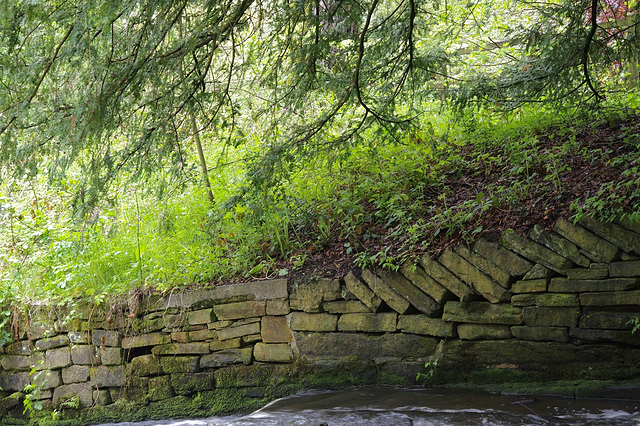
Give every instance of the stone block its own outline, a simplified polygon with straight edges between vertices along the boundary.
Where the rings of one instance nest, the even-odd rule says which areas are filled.
[[[307,312],[319,312],[322,302],[331,301],[341,299],[342,294],[339,280],[321,279],[313,278],[315,279],[302,279],[294,280],[291,286],[291,290],[289,298],[290,307],[294,310],[301,310]]]
[[[494,281],[471,264],[462,257],[447,248],[438,259],[441,264],[447,268],[457,276],[478,294],[479,294],[492,303],[496,303],[506,301],[510,299],[511,293]]]
[[[187,332],[187,340],[178,343],[198,342],[202,341],[215,340],[217,339],[217,333],[215,330],[211,330],[207,328],[207,329],[192,331]],[[172,340],[175,340],[173,334],[172,332]]]
[[[221,340],[226,340],[244,336],[254,334],[260,333],[260,323],[253,323],[244,325],[241,326],[224,328],[217,331],[218,337]]]
[[[530,280],[547,279],[553,277],[555,274],[555,272],[544,266],[540,264],[536,264],[524,275],[523,280],[527,281]]]
[[[344,278],[346,289],[350,292],[366,306],[371,312],[376,312],[383,301],[358,278],[350,271],[349,274]]]
[[[209,343],[207,342],[192,342],[190,343],[170,343],[153,347],[151,352],[155,355],[172,355],[170,356],[179,355],[202,354],[207,354],[210,352]]]
[[[413,284],[401,274],[390,270],[378,270],[378,276],[391,288],[421,312],[431,316],[435,316],[441,312],[442,307],[429,296]]]
[[[442,285],[461,300],[464,301],[469,300],[473,293],[470,288],[466,285],[451,272],[439,263],[426,255],[424,255],[419,258],[419,262],[426,274]]]
[[[432,298],[436,303],[441,304],[447,300],[453,298],[453,294],[447,289],[427,274],[422,267],[416,264],[405,263],[400,269],[400,273],[412,283],[426,294]]]
[[[102,364],[107,365],[118,365],[123,363],[123,349],[119,347],[105,347],[100,349],[99,353]]]
[[[185,314],[181,312],[182,313],[170,314],[165,314],[163,317],[163,324],[164,328],[169,329],[175,329],[180,330],[184,328],[187,324],[187,318]]]
[[[429,356],[433,354],[439,339],[433,337],[414,334],[394,333],[389,333],[374,335],[368,335],[361,333],[322,333],[294,332],[294,337],[299,355],[313,357],[322,356],[331,357],[352,356],[356,353],[360,358],[370,359],[381,357],[411,357],[415,358]]]
[[[21,372],[9,371],[0,371],[0,387],[3,391],[8,392],[22,392],[27,385],[31,383],[31,377],[29,373],[25,371]]]
[[[236,322],[228,320],[223,320],[225,321],[217,321],[213,323],[207,324],[207,328],[211,330],[217,330],[228,327],[233,325],[238,322]]]
[[[578,294],[554,293],[547,293],[543,294],[535,295],[536,301],[536,306],[549,307],[576,307],[580,305],[579,298]]]
[[[444,321],[450,321],[466,323],[489,324],[519,325],[522,324],[522,309],[505,303],[501,304],[494,304],[487,302],[462,302],[450,301],[445,304],[444,312],[442,318]]]
[[[196,393],[214,389],[215,387],[215,379],[212,373],[205,372],[199,373],[179,373],[171,375],[171,385],[177,395],[190,395]]]
[[[202,309],[200,310],[191,311],[186,313],[187,321],[189,325],[208,324],[216,321],[217,319],[213,309]]]
[[[569,334],[571,338],[591,342],[603,342],[627,345],[640,346],[640,334],[631,332],[630,330],[617,330],[595,329],[571,328]]]
[[[290,328],[285,317],[281,316],[264,316],[261,320],[261,340],[267,343],[287,343],[291,341],[292,337]]]
[[[248,296],[253,300],[267,300],[286,299],[288,296],[288,284],[287,279],[273,279],[275,280],[259,281],[221,286],[216,286],[212,291],[214,301],[233,299],[240,296]]]
[[[514,294],[511,299],[512,306],[522,307],[527,306],[536,306],[536,295],[529,293],[525,293],[523,294]]]
[[[41,354],[35,354],[30,356],[20,355],[4,355],[0,360],[0,364],[4,370],[30,371],[31,369],[35,368],[39,370],[44,368],[44,356]]]
[[[244,336],[241,339],[244,345],[246,345],[261,341],[262,339],[261,334],[254,334],[250,335]]]
[[[506,325],[486,324],[459,324],[457,327],[457,331],[458,337],[462,340],[495,340],[510,339],[512,336],[510,326]]]
[[[66,367],[72,363],[71,358],[71,352],[69,347],[65,347],[61,348],[51,349],[46,352],[45,359],[45,369],[56,369]]]
[[[615,219],[615,223],[625,228],[638,234],[640,234],[640,220],[627,214],[625,214]]]
[[[50,390],[62,385],[62,381],[61,377],[60,370],[43,370],[38,375],[33,377],[33,383],[39,388],[43,390]]]
[[[229,365],[243,363],[241,364],[250,365],[252,358],[253,348],[248,347],[246,348],[236,348],[228,349],[202,356],[200,360],[200,368],[217,368]]]
[[[12,355],[31,355],[32,351],[32,347],[28,341],[21,341],[12,343],[5,347],[5,353]]]
[[[581,317],[579,327],[587,329],[606,329],[629,330],[633,328],[635,319],[636,321],[640,316],[639,312],[627,312],[605,311],[601,311],[599,312],[592,312],[584,313]]]
[[[546,267],[555,271],[562,273],[573,266],[572,262],[544,246],[533,241],[524,238],[520,236],[513,230],[507,230],[502,233],[500,243],[507,248],[532,261],[541,264]]]
[[[200,357],[198,356],[163,356],[159,358],[161,366],[163,371],[168,374],[179,373],[192,373],[200,371],[199,365]]]
[[[90,341],[90,337],[89,333],[85,332],[70,331],[68,334],[69,342],[72,344],[88,344]]]
[[[556,221],[553,230],[582,249],[582,253],[589,258],[597,262],[601,262],[610,263],[616,256],[618,251],[617,247],[583,228],[561,218]]]
[[[291,347],[289,344],[281,343],[272,344],[264,343],[256,343],[254,350],[254,356],[258,362],[270,362],[287,363],[293,361],[293,352]]]
[[[372,291],[386,303],[392,309],[401,314],[405,313],[409,308],[410,304],[404,297],[399,294],[385,282],[385,281],[368,269],[362,270],[362,277]]]
[[[633,290],[640,287],[640,278],[612,278],[600,280],[574,280],[562,278],[552,278],[548,287],[550,292],[577,292],[607,292]]]
[[[133,375],[138,377],[153,376],[161,374],[163,372],[159,357],[152,355],[142,355],[132,359],[129,366],[129,373]]]
[[[160,313],[153,313],[140,319],[133,319],[130,323],[131,328],[137,333],[149,333],[161,330],[165,327],[165,323]]]
[[[570,269],[566,271],[567,278],[571,280],[594,280],[605,279],[609,277],[608,269],[602,268],[593,268],[578,268]]]
[[[88,381],[90,378],[90,367],[86,365],[72,365],[63,369],[62,370],[62,381],[64,384],[75,383],[80,383]]]
[[[322,309],[326,312],[331,314],[350,313],[368,313],[372,312],[368,307],[358,300],[343,300],[341,301],[324,302],[322,305]]]
[[[121,366],[100,366],[91,368],[90,373],[92,383],[99,388],[114,387],[121,387],[125,385],[125,371],[124,366],[120,365]]]
[[[42,351],[54,348],[59,348],[68,345],[70,341],[67,335],[62,334],[54,337],[47,338],[43,338],[35,342],[35,348]]]
[[[293,312],[288,315],[291,330],[302,331],[315,331],[319,332],[326,331],[335,331],[338,316],[324,313],[317,313],[317,314],[301,312]]]
[[[432,318],[425,315],[399,315],[397,328],[403,332],[408,333],[442,337],[455,337],[454,325],[453,322],[447,321],[437,318]]]
[[[549,341],[565,343],[569,341],[569,332],[567,327],[541,327],[519,326],[512,326],[511,330],[513,337],[523,340],[532,341]]]
[[[591,262],[588,258],[581,254],[577,246],[566,239],[552,232],[547,232],[540,225],[535,225],[529,235],[530,239],[540,244],[545,246],[561,256],[580,266],[588,267]]]
[[[96,346],[102,346],[115,347],[120,346],[122,341],[122,337],[120,333],[116,331],[102,330],[94,330],[91,335],[92,335],[92,344]]]
[[[75,345],[71,347],[71,355],[72,363],[76,365],[96,365],[100,363],[101,358],[97,348],[95,346],[87,345]]]
[[[95,390],[93,391],[93,395],[94,405],[99,406],[105,406],[110,404],[114,401],[111,398],[111,394],[109,390],[101,389],[99,390]]]
[[[612,277],[640,277],[640,261],[636,260],[637,261],[618,262],[614,262],[609,264],[609,275]]]
[[[182,343],[186,343],[190,341],[189,336],[189,332],[185,331],[173,331],[171,334],[171,339],[173,342]]]
[[[524,307],[522,310],[525,325],[540,327],[575,327],[578,325],[578,321],[580,314],[580,309],[573,307]]]
[[[495,243],[490,242],[484,239],[479,239],[474,246],[474,250],[479,254],[506,272],[511,276],[517,277],[525,275],[533,266],[529,261],[502,247]]]
[[[241,345],[241,338],[233,338],[226,340],[209,342],[210,351],[214,352],[226,349],[239,348]]]
[[[93,404],[93,390],[90,383],[76,383],[72,384],[68,384],[57,387],[54,391],[52,401],[55,407],[73,398],[78,397],[83,407],[91,407]]]
[[[547,291],[548,279],[533,279],[529,280],[524,280],[518,281],[514,283],[511,289],[512,293],[531,293],[542,292]]]
[[[276,300],[266,300],[266,315],[286,315],[290,312],[290,308],[288,299],[280,299]]]
[[[345,314],[341,315],[338,321],[338,330],[343,331],[376,332],[392,332],[396,331],[397,313],[353,313],[351,314]]]
[[[222,320],[232,320],[264,316],[266,312],[266,303],[263,301],[247,301],[245,302],[239,302],[217,305],[214,307],[214,311],[217,317]]]
[[[614,223],[601,222],[589,216],[583,216],[580,221],[580,224],[605,240],[627,252],[635,252],[636,254],[640,254],[640,235]]]
[[[148,391],[147,395],[150,401],[158,401],[163,400],[174,397],[175,393],[171,384],[171,376],[160,376],[160,377],[149,378]]]
[[[127,349],[142,347],[161,345],[167,343],[171,342],[171,336],[163,333],[151,333],[137,336],[126,337],[122,339],[122,348]]]
[[[640,305],[640,290],[635,290],[631,291],[600,292],[580,294],[580,302],[582,306],[631,306]]]
[[[463,245],[458,245],[454,250],[456,254],[460,255],[465,260],[475,267],[481,272],[492,279],[495,283],[508,290],[510,287],[510,275],[503,270],[497,267],[497,266],[480,255],[471,251]]]

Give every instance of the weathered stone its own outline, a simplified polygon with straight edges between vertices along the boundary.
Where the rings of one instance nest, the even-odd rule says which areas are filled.
[[[510,326],[506,325],[486,324],[459,324],[457,327],[457,333],[460,339],[465,340],[495,340],[508,339],[512,337]]]
[[[63,369],[62,370],[62,382],[66,384],[73,383],[79,383],[88,381],[90,377],[90,367],[86,365],[72,365]]]
[[[536,264],[524,275],[523,280],[525,281],[530,280],[547,279],[553,277],[555,274],[555,272],[551,270],[540,264]]]
[[[171,334],[171,339],[173,342],[182,343],[186,343],[190,341],[189,336],[189,332],[183,331],[173,331]]]
[[[552,278],[549,287],[549,292],[598,292],[621,291],[637,289],[640,285],[640,278],[614,278],[599,280],[573,280],[562,278]]]
[[[605,240],[627,252],[634,252],[640,255],[640,235],[630,231],[616,224],[612,223],[601,222],[589,216],[583,216],[580,221],[580,224]]]
[[[610,292],[588,293],[584,293],[580,295],[580,302],[582,306],[621,306],[640,305],[640,290],[635,290],[633,291],[620,291]]]
[[[62,368],[67,366],[71,364],[71,352],[69,347],[65,347],[61,348],[51,349],[46,352],[45,359],[45,368],[49,369],[53,369]]]
[[[253,323],[235,327],[230,327],[221,329],[217,331],[218,337],[221,340],[226,340],[244,336],[254,334],[260,333],[260,323]]]
[[[147,395],[150,401],[158,401],[163,400],[174,397],[175,395],[173,388],[171,385],[171,376],[161,376],[159,377],[155,377],[150,379],[148,385],[148,393]]]
[[[232,327],[238,327],[244,325],[255,323],[259,323],[261,321],[261,317],[252,317],[254,318],[249,318],[241,319],[234,321],[229,325]]]
[[[36,387],[42,390],[50,390],[62,385],[62,381],[61,377],[60,370],[44,370],[38,375],[34,377],[33,382]]]
[[[286,343],[290,342],[292,337],[290,328],[285,317],[281,316],[264,316],[261,321],[261,340],[267,343]]]
[[[336,331],[337,318],[338,316],[324,313],[312,314],[314,313],[297,312],[293,312],[288,315],[291,330],[302,331]]]
[[[625,330],[632,329],[635,321],[639,318],[639,312],[621,312],[603,311],[601,312],[591,312],[583,314],[580,319],[580,328],[591,329],[612,329]]]
[[[519,307],[528,306],[532,306],[536,305],[536,298],[534,294],[528,293],[523,294],[516,294],[512,296],[511,301],[511,305]]]
[[[200,368],[216,368],[234,364],[242,363],[246,365],[250,364],[252,359],[253,348],[248,347],[246,348],[241,348],[227,349],[207,355],[202,356],[200,360]]]
[[[570,269],[566,271],[567,278],[571,280],[591,280],[604,279],[609,277],[608,269],[598,268],[589,268],[578,268]]]
[[[515,282],[510,290],[514,293],[531,293],[542,292],[547,291],[548,279],[534,279],[530,280],[523,280]]]
[[[205,329],[201,330],[193,331],[188,332],[187,337],[187,341],[179,343],[195,342],[209,340],[217,340],[217,334],[215,330]],[[172,337],[173,340],[173,334]]]
[[[76,345],[71,347],[71,357],[73,364],[80,365],[95,365],[100,363],[100,355],[98,352],[98,348],[88,345]]]
[[[509,300],[512,294],[503,287],[499,285],[490,278],[460,256],[447,248],[438,259],[438,261],[456,275],[471,288],[477,293],[481,295],[492,303],[496,303]]]
[[[213,309],[200,309],[202,310],[191,311],[186,313],[187,320],[188,324],[192,325],[205,324],[211,323],[216,321],[217,311],[215,314]]]
[[[68,384],[57,387],[54,391],[52,401],[55,407],[75,397],[79,399],[83,407],[91,407],[93,404],[93,390],[90,383],[76,383],[72,384]]]
[[[366,306],[367,306],[370,311],[376,312],[383,301],[373,292],[359,279],[350,271],[349,274],[344,278],[346,289],[350,292]]]
[[[164,328],[171,329],[180,329],[184,328],[187,324],[187,319],[185,313],[178,313],[176,314],[165,314],[163,317],[163,322]]]
[[[211,289],[177,293],[172,294],[164,300],[158,308],[163,309],[174,307],[190,307],[198,304],[202,305],[202,301],[209,300],[214,302],[235,300],[236,301],[280,299],[286,299],[288,295],[286,279],[278,279],[276,280],[260,281],[222,286],[217,286]]]
[[[536,299],[536,305],[546,307],[576,307],[580,305],[579,301],[579,297],[577,294],[555,293],[547,293],[543,294],[535,295]]]
[[[232,320],[263,316],[266,312],[266,303],[263,301],[249,301],[245,302],[240,302],[217,305],[215,306],[214,310],[217,317],[222,320]]]
[[[241,338],[232,338],[227,340],[219,341],[214,341],[209,343],[210,350],[213,352],[222,350],[226,349],[239,348],[241,345]]]
[[[399,315],[397,328],[403,332],[417,334],[442,337],[454,337],[455,335],[453,322],[447,321],[437,318],[432,318],[425,315]]]
[[[321,305],[324,311],[332,314],[347,313],[368,313],[372,312],[368,307],[358,300],[344,300],[340,301],[325,302]]]
[[[420,311],[426,314],[433,316],[441,312],[441,306],[437,303],[429,296],[414,285],[401,274],[393,271],[382,270],[378,272],[378,276],[395,291],[404,298],[412,305],[416,307]]]
[[[615,223],[625,228],[638,234],[640,234],[640,220],[634,215],[625,214],[615,219]]]
[[[31,378],[29,372],[0,371],[0,388],[4,391],[14,392],[17,391],[23,391],[26,386],[31,383]]]
[[[572,307],[524,307],[522,310],[525,325],[541,327],[577,327],[581,309]]]
[[[3,356],[0,360],[1,365],[4,370],[8,370],[29,371],[34,368],[39,370],[44,368],[44,356],[41,354],[35,354],[30,356],[18,355],[7,355]]]
[[[5,347],[5,353],[12,355],[31,355],[32,349],[31,344],[27,341],[23,341],[17,342],[12,343]]]
[[[200,356],[163,356],[159,358],[161,367],[164,372],[168,374],[179,373],[189,373],[196,372],[200,371],[199,364]]]
[[[494,304],[487,302],[461,302],[451,301],[446,303],[442,319],[446,321],[450,321],[467,323],[492,324],[518,325],[522,324],[522,310],[509,304]]]
[[[322,302],[331,301],[341,299],[341,292],[339,280],[321,279],[302,279],[296,280],[292,283],[289,301],[291,309],[296,310],[301,310],[307,312],[319,312]]]
[[[288,299],[281,299],[277,300],[266,300],[266,315],[285,315],[290,312],[290,308]]]
[[[471,297],[472,293],[471,289],[467,286],[450,271],[436,261],[425,255],[424,255],[419,258],[419,262],[425,271],[425,273],[443,286],[460,299],[460,300],[465,301]]]
[[[338,330],[343,331],[378,332],[392,332],[396,331],[397,315],[396,313],[354,313],[352,314],[345,314],[341,315],[338,321]]]
[[[615,258],[618,251],[617,247],[613,245],[583,228],[564,219],[560,218],[556,222],[554,226],[554,231],[581,248],[584,255],[597,262],[610,262]]]
[[[69,343],[69,339],[67,335],[59,335],[54,337],[49,338],[45,338],[38,340],[35,344],[36,350],[45,350],[67,346]]]
[[[480,238],[474,245],[474,250],[479,254],[512,276],[516,277],[525,275],[533,266],[530,262],[510,251],[496,244]]]
[[[557,272],[562,272],[572,267],[573,263],[569,260],[561,256],[547,248],[535,242],[521,237],[514,230],[507,230],[502,233],[501,240],[502,245],[526,258],[531,260]]]
[[[92,367],[90,371],[91,379],[92,383],[99,388],[110,387],[121,387],[125,385],[125,371],[124,366],[103,366]]]
[[[612,277],[636,277],[640,276],[640,261],[629,261],[625,262],[615,262],[609,264],[609,275]]]
[[[610,342],[628,345],[640,346],[640,334],[633,333],[629,330],[616,330],[594,329],[570,328],[569,333],[571,338],[587,341],[596,342]]]
[[[213,323],[207,324],[207,328],[211,330],[217,330],[228,327],[234,324],[234,321],[226,320],[224,321],[217,321]]]
[[[163,333],[151,333],[137,336],[125,337],[122,341],[122,347],[125,349],[130,349],[139,347],[154,346],[163,344],[171,342],[171,336]]]
[[[154,313],[149,315],[148,315],[141,319],[134,319],[131,323],[131,328],[137,333],[150,333],[156,331],[162,330],[165,326],[164,320],[159,313]]]
[[[372,291],[378,296],[390,307],[397,312],[401,314],[405,313],[409,308],[410,304],[404,297],[399,294],[382,279],[368,269],[362,270],[362,277]]]
[[[94,330],[92,333],[92,344],[96,346],[103,346],[116,347],[120,345],[122,341],[120,333],[116,331],[102,330]]]
[[[285,363],[293,361],[293,352],[290,345],[281,343],[277,344],[257,343],[254,349],[254,355],[257,361],[266,362],[278,362]]]
[[[355,354],[363,358],[390,357],[419,357],[428,356],[432,354],[439,339],[415,334],[387,333],[379,335],[368,335],[360,333],[317,333],[293,332],[297,348],[301,356],[351,356]]]
[[[111,394],[109,390],[103,389],[99,389],[101,390],[95,390],[93,391],[93,395],[94,405],[99,406],[105,406],[110,404],[114,401],[111,398]]]
[[[177,395],[190,395],[194,393],[210,390],[215,388],[215,378],[211,373],[205,372],[200,373],[180,373],[171,375],[171,385]]]
[[[513,337],[523,340],[534,341],[544,341],[565,342],[569,342],[569,332],[567,327],[541,327],[519,326],[512,326],[511,330]]]
[[[257,342],[262,341],[261,334],[252,334],[254,335],[249,335],[241,337],[242,341],[245,345],[250,344]]]
[[[508,290],[510,287],[510,275],[503,270],[497,267],[497,266],[480,255],[473,252],[463,245],[459,245],[455,248],[455,252],[487,276],[502,287]]]
[[[540,225],[535,225],[529,235],[529,238],[536,242],[545,246],[561,256],[571,261],[576,264],[587,268],[591,262],[590,260],[581,254],[577,246],[566,239],[554,233],[545,231]]]
[[[153,376],[160,374],[163,372],[159,357],[152,355],[142,355],[132,359],[129,366],[131,374],[138,377]]]
[[[210,352],[209,343],[207,342],[193,342],[189,343],[172,343],[156,346],[152,348],[152,353],[155,355],[179,355],[202,354],[207,354]]]
[[[75,344],[88,344],[90,340],[90,338],[89,333],[83,332],[70,331],[68,334],[69,340],[70,343]]]
[[[118,365],[123,363],[123,349],[119,347],[104,347],[106,348],[101,348],[99,353],[102,364],[107,365]]]
[[[422,267],[416,264],[411,264],[407,262],[400,269],[400,273],[403,275],[417,287],[432,298],[436,303],[440,304],[452,298],[452,293],[427,274]]]

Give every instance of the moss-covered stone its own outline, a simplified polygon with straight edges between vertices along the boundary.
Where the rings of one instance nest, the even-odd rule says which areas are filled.
[[[147,393],[150,401],[157,401],[171,398],[175,396],[173,388],[171,385],[171,376],[160,376],[151,378],[148,383],[148,389]]]
[[[487,302],[460,302],[450,301],[445,304],[444,312],[442,318],[447,321],[461,322],[466,323],[493,324],[518,325],[522,323],[522,309],[506,303],[494,304]]]
[[[509,325],[483,324],[458,324],[457,331],[458,337],[463,340],[491,340],[508,339],[512,337],[511,331]]]
[[[550,327],[576,327],[581,311],[579,307],[525,307],[522,309],[523,313],[524,322],[527,326]]]
[[[455,332],[454,323],[450,321],[445,321],[439,318],[432,318],[425,315],[400,315],[398,318],[397,328],[406,333],[419,334],[431,336],[446,337],[455,337]]]

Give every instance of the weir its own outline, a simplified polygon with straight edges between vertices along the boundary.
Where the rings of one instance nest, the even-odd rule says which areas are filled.
[[[164,294],[136,294],[120,297],[99,306],[35,308],[13,322],[13,341],[0,349],[1,411],[5,417],[23,417],[25,398],[61,415],[87,422],[202,416],[251,411],[274,399],[300,390],[372,384],[410,385],[418,383],[455,384],[504,392],[550,394],[570,397],[640,399],[640,334],[632,332],[640,317],[640,225],[623,220],[605,224],[586,218],[577,224],[560,219],[550,231],[536,226],[527,238],[506,230],[497,243],[479,239],[471,248],[464,245],[443,251],[436,259],[425,256],[396,270],[357,270],[340,279],[318,278],[275,279]]]

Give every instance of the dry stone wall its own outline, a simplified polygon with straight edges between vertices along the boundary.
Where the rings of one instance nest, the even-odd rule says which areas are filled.
[[[640,335],[631,332],[640,314],[640,225],[624,221],[603,224],[587,218],[577,224],[560,219],[550,231],[536,226],[527,238],[507,230],[498,243],[480,240],[472,247],[461,246],[446,250],[435,260],[424,255],[416,264],[406,264],[398,271],[366,270],[338,279],[268,280],[165,295],[133,296],[123,303],[80,309],[51,308],[36,310],[13,327],[15,341],[0,349],[0,386],[2,390],[2,414],[20,415],[26,386],[35,384],[31,397],[53,408],[79,402],[84,407],[107,407],[119,401],[144,406],[203,395],[216,400],[224,389],[242,390],[235,398],[267,398],[277,394],[265,394],[267,385],[292,377],[304,384],[303,375],[338,366],[352,366],[364,383],[397,377],[413,383],[428,361],[438,360],[437,381],[472,378],[476,372],[502,370],[512,373],[530,374],[539,379],[635,379],[639,378]]]

